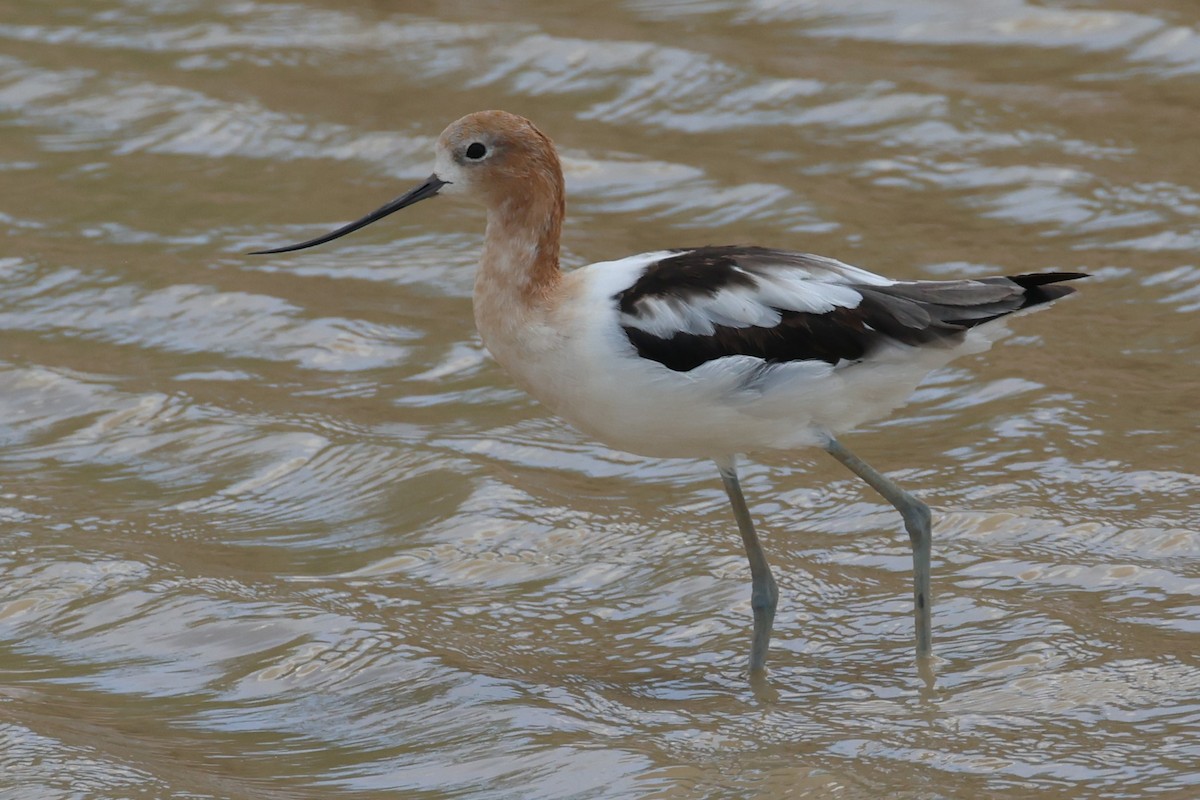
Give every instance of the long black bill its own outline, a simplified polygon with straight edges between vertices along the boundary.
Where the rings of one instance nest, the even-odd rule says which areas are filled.
[[[249,252],[250,255],[284,253],[313,247],[341,237],[381,219],[399,210],[423,200],[436,196],[440,188],[448,183],[433,174],[422,184],[360,219],[319,237],[296,244],[277,248]]]

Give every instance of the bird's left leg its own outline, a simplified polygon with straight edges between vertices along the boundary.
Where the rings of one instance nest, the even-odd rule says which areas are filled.
[[[916,630],[916,652],[918,661],[924,661],[931,653],[931,596],[930,592],[931,524],[931,515],[928,507],[849,451],[831,436],[824,447],[831,455],[864,480],[900,512],[912,544],[914,568],[914,610]]]
[[[750,565],[752,580],[751,604],[754,620],[754,628],[749,667],[751,676],[761,675],[764,669],[777,603],[777,587],[752,522],[748,508],[740,487],[734,459],[716,461],[732,506]]]

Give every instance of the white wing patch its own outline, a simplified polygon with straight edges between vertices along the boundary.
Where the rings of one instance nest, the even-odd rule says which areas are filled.
[[[621,314],[620,324],[637,328],[655,336],[668,339],[679,333],[705,336],[714,334],[717,326],[736,328],[755,327],[772,328],[781,322],[781,311],[828,313],[837,308],[856,308],[862,300],[862,295],[851,287],[813,278],[808,271],[796,267],[780,266],[777,270],[749,272],[736,269],[754,285],[732,285],[721,288],[714,293],[698,292],[653,295],[642,298],[636,303],[636,315]]]
[[[781,317],[778,311],[755,300],[745,289],[737,290],[724,289],[711,296],[684,298],[669,296],[647,297],[637,303],[637,316],[621,314],[621,324],[636,327],[658,337],[669,339],[676,334],[712,335],[717,325],[740,328],[753,326],[772,327],[780,322]]]
[[[849,286],[815,280],[806,276],[799,270],[780,270],[772,274],[754,276],[758,284],[757,295],[759,301],[785,310],[814,313],[827,313],[838,307],[845,308],[856,308],[862,299],[861,294]]]

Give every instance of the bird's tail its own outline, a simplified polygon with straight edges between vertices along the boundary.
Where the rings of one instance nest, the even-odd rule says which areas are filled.
[[[1090,277],[1087,273],[1075,272],[1047,272],[1007,276],[1006,279],[1020,286],[1025,290],[1022,303],[1018,310],[1039,305],[1053,301],[1077,291],[1072,286],[1058,285],[1064,282]]]

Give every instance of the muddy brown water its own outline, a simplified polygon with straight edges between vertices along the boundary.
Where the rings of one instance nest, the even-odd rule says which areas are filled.
[[[1200,139],[1200,11],[1193,2],[949,0],[549,3],[113,0],[66,3],[0,2],[0,796],[7,798],[1187,798],[1200,796]],[[741,674],[749,636],[748,573],[718,479],[709,463],[651,461],[611,451],[564,426],[515,389],[482,350],[470,320],[470,286],[483,223],[480,211],[432,201],[317,252],[249,259],[244,250],[301,239],[367,212],[428,173],[433,139],[456,116],[494,106],[531,116],[561,145],[570,195],[564,258],[573,265],[674,245],[746,242],[822,253],[902,278],[1063,269],[1093,272],[1077,297],[1020,320],[1003,344],[934,374],[895,417],[845,440],[934,506],[937,683],[925,691],[913,667],[907,542],[892,511],[823,453],[747,465],[743,479],[781,585],[768,700]]]

